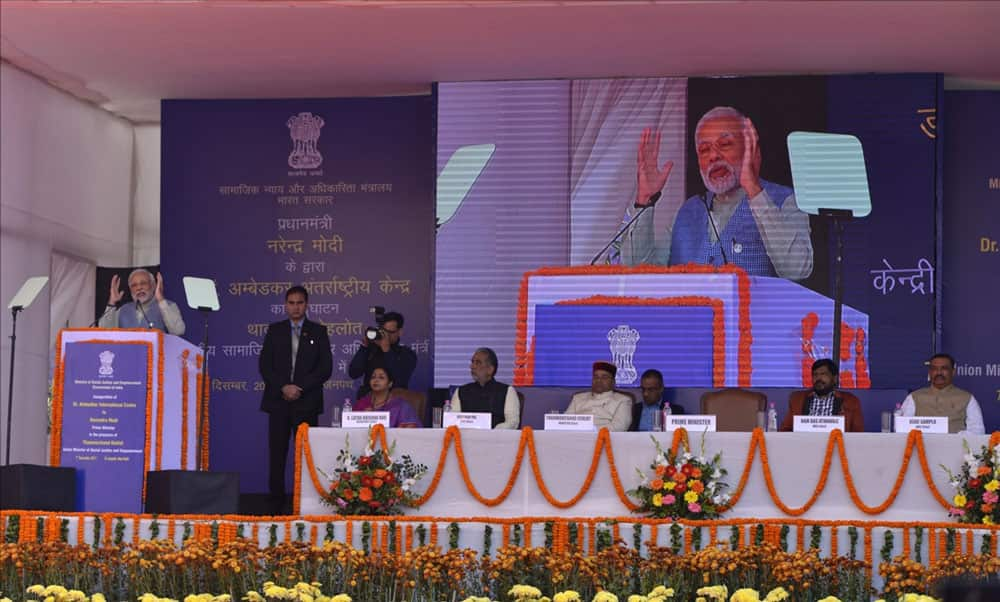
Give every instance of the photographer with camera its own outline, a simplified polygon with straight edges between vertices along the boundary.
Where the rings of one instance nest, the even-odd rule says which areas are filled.
[[[361,346],[352,359],[348,368],[348,376],[353,379],[364,377],[358,392],[359,398],[369,392],[372,373],[376,367],[385,367],[393,376],[394,386],[401,388],[408,388],[410,379],[416,367],[417,357],[413,350],[399,344],[405,319],[399,312],[385,312],[383,307],[371,307],[377,326],[368,328],[361,340]]]

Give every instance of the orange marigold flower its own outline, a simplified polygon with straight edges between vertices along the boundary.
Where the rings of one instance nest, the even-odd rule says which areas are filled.
[[[381,487],[383,483],[383,480],[379,478],[374,478],[371,483],[372,487],[377,489]]]
[[[985,466],[980,466],[977,471],[978,475],[982,476],[990,474],[991,470],[989,467]]]
[[[992,512],[994,508],[994,504],[985,503],[981,505],[981,509],[983,513],[988,514]]]
[[[382,479],[386,476],[387,472],[385,469],[378,468],[374,472],[375,477]]]
[[[702,476],[702,472],[700,468],[696,467],[693,467],[690,476],[694,478],[699,478]]]
[[[674,479],[679,483],[683,483],[687,480],[687,476],[682,472],[678,472],[678,473],[674,475]]]
[[[695,492],[700,493],[704,490],[704,485],[701,481],[695,480],[693,481],[689,481],[688,486],[689,489]]]
[[[660,490],[663,486],[663,480],[658,478],[653,480],[650,484],[650,488],[655,491]]]
[[[655,470],[655,474],[658,476],[663,476],[666,472],[666,466],[662,465],[658,465]]]
[[[362,487],[359,492],[359,498],[363,501],[368,501],[372,499],[373,495],[372,491],[367,487]]]

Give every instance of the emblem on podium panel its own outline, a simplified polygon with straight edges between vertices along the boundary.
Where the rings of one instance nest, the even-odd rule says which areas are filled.
[[[294,169],[316,169],[323,163],[323,157],[316,146],[325,122],[321,117],[310,112],[301,112],[289,118],[286,124],[290,131],[290,136],[293,142],[293,148],[288,160],[288,165]]]
[[[634,383],[638,375],[633,360],[640,334],[638,330],[634,329],[627,325],[620,325],[609,331],[607,336],[612,357],[612,362],[618,369],[616,375],[616,385],[625,385]]]
[[[109,350],[105,350],[98,355],[100,366],[97,373],[102,377],[109,377],[113,376],[114,370],[112,365],[116,354]]]

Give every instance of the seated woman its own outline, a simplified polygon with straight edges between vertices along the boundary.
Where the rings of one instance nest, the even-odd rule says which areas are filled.
[[[393,384],[391,377],[385,367],[377,367],[372,372],[369,382],[370,389],[369,393],[360,398],[353,407],[353,411],[389,411],[389,428],[420,428],[422,424],[413,407],[404,399],[397,397],[390,397]]]

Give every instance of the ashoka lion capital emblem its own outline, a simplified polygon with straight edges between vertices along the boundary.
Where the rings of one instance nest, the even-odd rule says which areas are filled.
[[[115,357],[115,354],[109,350],[105,350],[98,355],[100,366],[98,370],[98,374],[103,377],[108,377],[113,376],[114,369],[112,365]]]
[[[608,332],[607,338],[609,342],[609,348],[612,354],[613,362],[618,369],[616,375],[616,385],[625,385],[634,383],[638,375],[633,360],[640,334],[638,331],[627,325],[620,325]]]
[[[290,136],[293,141],[293,149],[288,159],[288,165],[294,169],[312,169],[317,168],[323,163],[323,158],[317,147],[317,142],[325,122],[322,118],[309,112],[302,112],[289,118],[286,124],[290,131]]]

